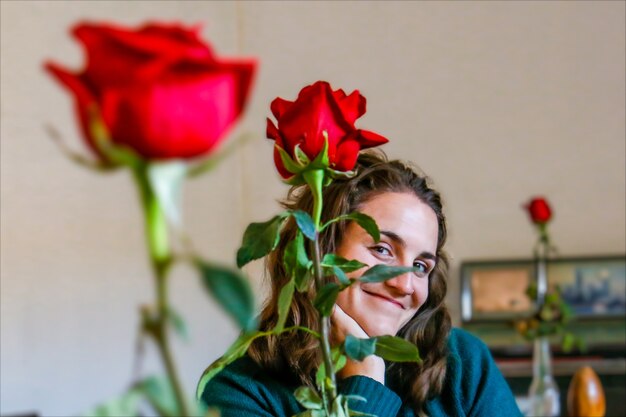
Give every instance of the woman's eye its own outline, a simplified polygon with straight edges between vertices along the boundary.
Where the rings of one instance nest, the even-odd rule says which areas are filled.
[[[420,274],[426,274],[428,271],[428,266],[425,264],[421,262],[415,262],[414,265],[414,267],[420,268],[419,269],[417,272]]]
[[[391,252],[387,247],[378,245],[372,248],[372,250],[378,254],[382,255],[387,256],[391,255]]]

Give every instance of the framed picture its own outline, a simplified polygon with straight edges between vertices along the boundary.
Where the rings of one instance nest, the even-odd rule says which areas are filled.
[[[505,321],[530,314],[536,309],[536,303],[528,298],[525,292],[528,285],[536,281],[535,264],[531,258],[520,260],[470,261],[461,263],[461,314],[463,323]],[[626,314],[626,255],[572,258],[561,258],[549,261],[547,269],[548,286],[559,286],[563,298],[572,308],[577,318],[623,318]]]
[[[525,293],[527,287],[534,279],[534,265],[532,260],[501,260],[499,261],[484,261],[464,262],[461,266],[461,314],[463,322],[478,321],[503,321],[531,313],[535,306],[528,298]]]
[[[548,265],[548,283],[549,287],[559,286],[563,298],[572,308],[578,318],[626,317],[626,262],[624,257],[606,257],[604,258],[572,259],[557,260]]]

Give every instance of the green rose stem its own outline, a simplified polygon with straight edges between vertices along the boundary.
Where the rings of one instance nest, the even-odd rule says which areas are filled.
[[[321,256],[319,242],[319,234],[323,201],[322,194],[325,172],[320,169],[315,169],[303,172],[303,177],[306,182],[312,191],[314,204],[312,216],[316,231],[315,241],[313,243],[313,261],[316,290],[319,291],[324,284],[321,266]],[[331,379],[330,387],[325,387],[330,390],[330,405],[337,396],[336,389],[336,381],[335,374],[333,370],[330,345],[330,317],[323,317],[320,313],[321,325],[321,345],[326,377]]]
[[[147,332],[154,338],[163,361],[177,402],[179,412],[184,416],[190,416],[172,356],[169,344],[167,328],[167,320],[169,313],[167,294],[167,273],[172,259],[172,255],[168,239],[168,230],[165,215],[149,183],[147,176],[147,165],[143,164],[133,170],[140,192],[146,223],[146,235],[150,258],[156,280],[157,292],[157,315],[149,319],[145,325]]]

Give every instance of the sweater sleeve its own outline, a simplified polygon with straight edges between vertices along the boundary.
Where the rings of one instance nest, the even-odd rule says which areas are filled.
[[[268,377],[248,358],[244,358],[231,364],[209,381],[202,394],[201,400],[207,407],[219,410],[221,417],[289,417],[302,411],[292,394],[292,390],[287,387]]]
[[[394,392],[386,386],[375,380],[365,376],[353,376],[342,380],[339,384],[339,393],[343,395],[356,395],[365,398],[367,401],[353,400],[348,401],[350,409],[357,411],[375,415],[378,417],[395,417],[398,413],[402,404],[400,397]]]
[[[450,358],[448,372],[452,373],[452,389],[457,393],[459,404],[463,409],[465,416],[522,416],[509,386],[496,365],[486,345],[476,337],[460,329],[454,329],[449,342]]]
[[[293,394],[297,387],[287,383],[283,378],[276,378],[262,371],[250,358],[244,357],[228,366],[207,383],[201,397],[201,401],[210,408],[214,408],[220,411],[220,417],[290,417],[303,411],[303,407],[299,405]],[[396,417],[401,406],[401,401],[397,394],[384,385],[370,378],[363,376],[353,376],[339,382],[338,392],[343,395],[353,395],[365,398],[367,402],[354,398],[349,400],[349,406],[353,410],[375,415],[379,417]]]

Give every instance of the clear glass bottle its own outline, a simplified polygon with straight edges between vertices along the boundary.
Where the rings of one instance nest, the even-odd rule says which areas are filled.
[[[560,415],[560,397],[558,387],[552,374],[551,361],[551,353],[549,339],[545,336],[534,339],[533,364],[533,378],[529,390],[530,411],[528,415],[536,417],[551,417]]]

